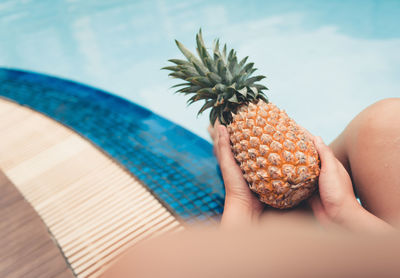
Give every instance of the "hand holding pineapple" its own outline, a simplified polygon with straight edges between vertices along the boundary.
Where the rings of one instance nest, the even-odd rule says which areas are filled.
[[[248,223],[252,223],[260,217],[264,209],[264,205],[249,188],[235,159],[230,147],[229,139],[229,135],[226,128],[217,121],[214,127],[210,126],[209,131],[214,143],[214,151],[221,169],[225,187],[226,194],[224,211],[222,219],[222,224],[226,226],[239,226]],[[323,158],[323,170],[320,176],[320,183],[321,197],[317,194],[310,200],[314,213],[323,225],[330,225],[335,222],[343,224],[346,220],[345,208],[355,207],[354,204],[358,204],[352,190],[350,178],[346,171],[340,163],[334,156],[331,150],[324,144],[320,138],[313,138],[321,158]],[[309,134],[310,138],[313,135]]]
[[[320,137],[315,137],[314,141],[321,160],[321,170],[318,183],[319,187],[318,194],[315,194],[310,200],[310,204],[316,217],[323,226],[339,226],[348,230],[358,232],[369,232],[374,233],[387,232],[391,232],[395,231],[393,227],[378,217],[374,215],[361,206],[354,194],[352,182],[348,173],[344,167],[335,156],[331,149],[325,144]]]
[[[236,162],[230,147],[229,135],[225,127],[216,122],[215,128],[209,128],[210,135],[212,136],[214,143],[214,152],[219,163],[224,182],[226,195],[225,199],[224,212],[222,218],[222,226],[233,226],[242,225],[245,223],[250,223],[257,220],[263,212],[264,205],[249,188],[240,168]]]
[[[334,223],[347,226],[351,220],[348,219],[352,212],[360,208],[361,207],[357,200],[353,191],[352,183],[349,174],[343,166],[334,155],[331,149],[326,145],[324,143],[320,137],[315,137],[314,140],[317,150],[321,159],[321,170],[319,178],[319,194],[315,194],[310,200],[310,204],[317,219],[326,226]]]
[[[315,194],[309,201],[314,214],[320,223],[326,227],[338,226],[348,230],[359,232],[390,232],[394,229],[389,225],[363,208],[358,202],[354,194],[352,184],[349,175],[341,163],[337,160],[332,151],[322,140],[320,137],[314,137],[313,139],[321,160],[321,171],[318,182],[319,186],[319,192]],[[224,180],[226,195],[224,211],[221,224],[225,227],[239,227],[245,225],[256,223],[264,210],[264,206],[249,189],[235,160],[229,144],[229,136],[225,127],[216,122],[215,128],[209,128],[210,134],[214,142],[214,151],[219,163]]]

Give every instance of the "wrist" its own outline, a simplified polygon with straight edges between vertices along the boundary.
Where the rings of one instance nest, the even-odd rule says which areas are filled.
[[[381,219],[374,215],[368,211],[357,201],[353,205],[352,203],[352,207],[347,210],[347,216],[343,220],[342,225],[347,229],[354,232],[362,232],[375,233],[390,232],[395,231],[393,227]]]
[[[262,209],[257,207],[253,207],[253,205],[240,198],[232,196],[227,195],[225,199],[224,211],[222,216],[221,225],[226,226],[235,226],[250,225],[258,221],[259,217],[262,213]]]
[[[356,198],[350,198],[349,200],[344,203],[341,207],[334,220],[334,222],[335,222],[340,225],[347,228],[351,227],[351,226],[355,219],[356,219],[362,215],[362,210],[364,210],[363,208],[357,200]]]
[[[237,208],[237,210],[239,210],[244,214],[252,216],[259,216],[262,212],[264,207],[260,201],[259,201],[255,195],[246,196],[238,195],[231,194],[227,193],[225,199],[225,206]]]

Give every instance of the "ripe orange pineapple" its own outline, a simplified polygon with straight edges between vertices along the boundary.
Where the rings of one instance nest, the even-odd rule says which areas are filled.
[[[312,141],[296,122],[287,116],[286,112],[269,102],[263,92],[268,88],[258,83],[264,76],[252,76],[255,70],[254,63],[246,63],[248,56],[238,62],[236,52],[232,49],[227,56],[227,49],[225,44],[221,54],[218,39],[215,44],[212,56],[207,52],[200,30],[196,37],[198,58],[177,41],[177,46],[188,60],[170,59],[176,65],[163,68],[171,71],[170,76],[187,81],[172,87],[183,87],[176,91],[185,94],[194,94],[188,101],[189,104],[201,100],[206,100],[198,114],[211,107],[210,120],[213,126],[217,118],[221,124],[227,126],[234,155],[252,191],[258,194],[261,201],[275,208],[291,208],[310,196],[315,190],[320,169],[318,155]]]

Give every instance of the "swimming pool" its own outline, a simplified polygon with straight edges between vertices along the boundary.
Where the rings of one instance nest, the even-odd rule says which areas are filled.
[[[185,127],[209,141],[206,129],[208,122],[207,112],[197,120],[195,115],[201,104],[186,108],[186,99],[173,93],[169,87],[175,83],[160,68],[167,64],[166,60],[180,55],[172,39],[177,39],[194,50],[194,34],[202,27],[206,42],[211,43],[214,38],[219,37],[238,50],[239,57],[249,56],[259,69],[260,73],[267,76],[265,83],[270,89],[269,94],[270,99],[284,109],[300,123],[329,142],[342,130],[349,120],[365,107],[379,99],[400,96],[400,52],[399,1],[296,1],[292,0],[278,1],[167,1],[163,0],[139,1],[99,1],[67,0],[59,1],[9,0],[0,2],[0,66],[35,71],[74,80],[112,92],[140,104]]]

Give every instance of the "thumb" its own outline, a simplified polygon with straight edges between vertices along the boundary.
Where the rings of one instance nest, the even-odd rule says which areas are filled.
[[[309,203],[313,211],[314,215],[320,224],[325,227],[333,226],[335,224],[334,223],[330,218],[326,211],[318,194],[316,194],[309,199]]]
[[[237,181],[242,180],[244,181],[244,179],[240,168],[236,162],[232,152],[230,142],[229,135],[225,126],[221,125],[218,125],[218,142],[217,146],[219,155],[219,161],[222,174],[225,182],[225,186],[229,187],[231,185],[236,183]]]
[[[336,159],[332,151],[323,141],[321,137],[317,136],[318,137],[314,137],[314,143],[320,157],[321,161],[321,170],[322,172],[326,172],[332,169],[336,166]]]

